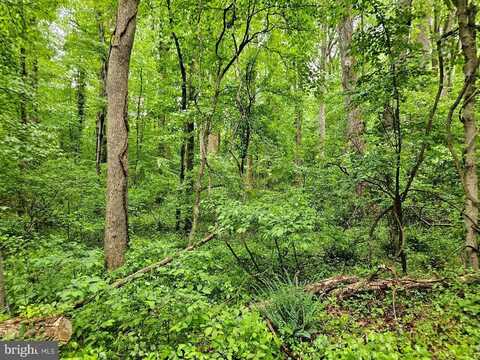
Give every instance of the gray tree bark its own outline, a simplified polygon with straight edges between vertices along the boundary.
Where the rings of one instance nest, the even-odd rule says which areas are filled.
[[[459,26],[459,33],[464,59],[463,73],[466,80],[473,79],[466,89],[464,97],[462,117],[464,128],[464,149],[463,153],[464,165],[464,177],[465,191],[470,194],[465,201],[465,215],[464,219],[466,230],[465,246],[466,250],[466,265],[478,271],[479,266],[477,236],[478,216],[478,209],[470,197],[478,199],[478,181],[476,161],[476,146],[477,132],[475,115],[476,91],[476,81],[478,60],[477,56],[476,33],[476,26],[475,22],[476,14],[476,7],[473,2],[466,0],[457,0],[455,4],[457,8],[457,18]]]
[[[124,256],[128,242],[128,216],[127,205],[128,183],[128,89],[129,67],[136,26],[136,17],[138,9],[139,0],[120,0],[118,4],[116,29],[113,36],[108,65],[107,82],[107,150],[108,154],[107,161],[107,190],[105,238],[104,245],[106,266],[108,270],[113,270],[123,265],[124,261]]]
[[[359,107],[352,101],[352,93],[355,88],[357,80],[357,76],[355,72],[355,59],[351,52],[353,29],[353,17],[351,13],[351,9],[349,6],[342,21],[338,27],[339,41],[342,75],[342,87],[345,94],[345,107],[347,114],[347,124],[346,135],[349,146],[358,154],[363,154],[365,150],[365,146],[363,138],[364,126]]]

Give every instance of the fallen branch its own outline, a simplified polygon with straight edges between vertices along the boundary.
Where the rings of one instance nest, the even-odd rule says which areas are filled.
[[[202,246],[207,243],[215,237],[217,233],[213,232],[200,241],[194,244],[190,245],[171,256],[166,257],[160,261],[140,269],[133,273],[123,278],[118,279],[109,285],[105,290],[116,289],[122,287],[128,283],[143,276],[144,275],[169,264],[177,257],[184,253],[194,250]],[[94,299],[98,294],[98,292],[89,297],[81,300],[77,302],[73,305],[73,309],[77,309],[85,305]]]
[[[63,344],[67,343],[70,339],[72,335],[72,325],[69,319],[63,316],[52,316],[54,317],[34,318],[31,319],[19,318],[10,319],[0,323],[0,339],[15,338],[38,338],[57,341]]]
[[[150,265],[139,270],[132,274],[131,274],[124,278],[116,280],[111,286],[113,288],[118,288],[123,286],[129,282],[142,276],[145,274],[150,272],[156,269],[167,265],[172,262],[174,258],[182,254],[196,249],[200,247],[208,242],[215,237],[215,233],[212,233],[200,241],[194,244],[188,246],[184,249],[178,252],[173,256],[168,256],[162,260],[156,263]]]

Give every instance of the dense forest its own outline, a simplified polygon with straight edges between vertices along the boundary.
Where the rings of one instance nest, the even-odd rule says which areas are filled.
[[[479,193],[477,136],[479,44],[476,0],[0,0],[0,336],[3,340],[38,339],[56,340],[65,359],[480,359]]]

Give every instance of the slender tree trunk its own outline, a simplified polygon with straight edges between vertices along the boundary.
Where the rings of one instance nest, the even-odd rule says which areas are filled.
[[[74,138],[75,150],[77,156],[80,156],[81,148],[81,140],[85,119],[85,114],[86,96],[85,92],[86,82],[86,74],[84,69],[80,68],[79,67],[76,81],[77,83],[77,110],[78,122],[77,124]]]
[[[6,300],[5,281],[4,275],[3,256],[1,250],[0,251],[0,312],[4,311],[6,307]]]
[[[220,148],[220,133],[210,133],[209,135],[208,133],[207,153],[207,157],[210,156],[214,156],[218,155]],[[212,186],[212,176],[211,172],[209,172],[208,177],[208,194],[212,193],[211,192]]]
[[[184,191],[182,188],[184,183],[185,177],[185,144],[183,141],[180,147],[180,166],[179,181],[180,185],[179,198],[179,202],[182,198],[182,194],[183,196]],[[179,231],[181,227],[181,209],[179,204],[176,209],[176,220],[175,231]]]
[[[38,65],[38,58],[35,57],[33,60],[32,67],[31,84],[32,82],[32,99],[33,97],[32,106],[32,113],[31,118],[33,122],[38,122],[39,120],[38,115],[38,105],[37,101],[38,97],[38,70],[39,72]]]
[[[448,94],[451,89],[452,85],[452,78],[456,63],[456,60],[459,48],[458,39],[454,38],[455,39],[446,39],[445,42],[448,46],[443,46],[443,48],[448,48],[447,56],[449,60],[445,63],[444,82],[444,86],[442,91],[441,96],[444,97]],[[445,34],[452,29],[454,16],[449,13],[445,21],[441,32],[438,36]],[[437,56],[433,56],[432,59],[436,57]],[[438,49],[435,50],[438,51]]]
[[[101,60],[101,67],[99,73],[99,80],[100,86],[99,93],[99,97],[101,101],[101,107],[97,113],[96,126],[96,170],[98,176],[101,172],[101,164],[106,162],[107,154],[107,147],[105,135],[106,131],[107,95],[106,91],[107,83],[107,63],[108,61],[105,46],[105,32],[103,24],[99,14],[97,14],[99,36],[99,40],[102,47]]]
[[[251,132],[249,120],[249,115],[243,114],[241,114],[241,120],[244,124],[245,128],[240,135],[241,137],[241,148],[240,171],[240,176],[244,175],[245,164],[248,162],[248,158],[250,143]]]
[[[195,126],[193,121],[189,120],[186,125],[185,129],[185,133],[187,136],[187,140],[185,144],[185,176],[187,185],[185,190],[186,194],[190,195],[194,193],[193,169],[194,165],[195,138]],[[189,211],[185,217],[184,222],[184,230],[186,234],[190,232],[192,228],[192,211]]]
[[[396,223],[397,243],[396,247],[397,251],[396,255],[400,260],[403,274],[406,274],[408,269],[407,266],[406,239],[404,229],[403,208],[403,201],[401,193],[401,161],[403,145],[403,137],[401,124],[400,103],[401,101],[398,86],[395,61],[391,59],[393,75],[393,96],[395,100],[395,105],[393,111],[393,124],[395,136],[396,148],[395,181],[395,195],[393,207],[394,219]],[[400,18],[404,21],[405,31],[403,43],[408,45],[410,36],[410,28],[412,20],[412,0],[398,0],[398,9],[400,12]],[[406,52],[402,52],[399,57],[403,59],[407,56]]]
[[[179,199],[186,199],[189,192],[193,192],[193,184],[191,180],[191,171],[193,170],[194,152],[194,124],[191,119],[188,119],[183,128],[183,135],[182,142],[180,146],[180,161],[179,184],[180,186]],[[172,29],[171,34],[175,46],[181,78],[181,111],[186,112],[188,108],[188,102],[194,98],[194,91],[192,83],[193,61],[190,65],[190,73],[187,77],[186,65],[179,40],[174,30],[174,24],[171,6],[171,0],[166,0],[169,16],[169,22]],[[176,210],[176,230],[179,231],[181,224],[181,209],[179,204]],[[185,216],[184,229],[185,233],[189,232],[191,228],[191,220],[189,216]],[[184,185],[187,177],[189,187],[185,188]]]
[[[352,101],[352,93],[355,89],[357,78],[354,67],[355,65],[355,59],[351,53],[351,49],[353,30],[353,18],[351,14],[351,8],[347,8],[347,12],[338,28],[340,53],[342,74],[342,87],[345,94],[344,101],[347,114],[347,128],[346,135],[349,146],[358,154],[363,154],[365,149],[364,138],[363,140],[364,125],[359,107]]]
[[[478,198],[478,182],[476,160],[476,144],[477,132],[475,114],[475,109],[476,85],[475,78],[477,75],[477,63],[476,26],[475,22],[476,14],[476,7],[473,2],[466,0],[457,0],[456,3],[459,28],[459,33],[464,61],[463,72],[466,80],[473,78],[473,80],[465,91],[462,116],[464,128],[464,167],[465,165],[464,179],[466,191],[471,194],[474,198]],[[478,214],[478,209],[468,196],[466,197],[465,206],[465,215],[466,237],[465,241],[466,251],[466,265],[478,271],[479,267],[477,238]]]
[[[210,124],[208,120],[200,131],[200,163],[197,181],[195,182],[194,195],[195,196],[194,201],[192,213],[192,223],[191,230],[189,236],[189,245],[192,244],[197,230],[200,214],[200,207],[202,187],[202,180],[204,176],[207,162],[208,147],[208,139]]]
[[[106,217],[105,242],[104,240],[106,266],[108,270],[113,270],[123,265],[126,248],[128,244],[128,209],[127,205],[128,181],[128,83],[130,59],[136,27],[136,18],[139,0],[119,0],[117,14],[117,22],[112,41],[108,66],[107,85],[107,96],[108,100],[107,111],[107,135],[108,157]]]
[[[325,102],[322,100],[320,101],[319,110],[318,120],[319,134],[319,150],[320,158],[324,159],[325,155],[326,135],[326,106]]]
[[[137,111],[135,124],[136,138],[136,154],[134,166],[134,178],[133,180],[134,184],[138,182],[139,177],[138,170],[138,164],[141,158],[141,143],[142,139],[141,118],[141,111],[143,96],[143,70],[144,69],[140,68],[140,89],[137,101]]]
[[[193,172],[194,164],[195,140],[195,124],[193,118],[189,116],[185,125],[184,129],[185,143],[184,148],[185,187],[184,192],[186,204],[191,204],[191,197],[194,192]],[[190,102],[195,101],[196,93],[193,83],[193,75],[195,71],[195,61],[192,60],[189,67],[188,86],[188,98]],[[191,207],[188,207],[184,219],[184,233],[188,235],[191,230],[192,224],[192,211]]]
[[[302,162],[301,150],[302,142],[302,135],[303,117],[303,113],[300,105],[298,104],[295,109],[295,141],[296,149],[295,162],[297,166],[301,166]]]
[[[26,59],[26,50],[24,46],[20,47],[20,75],[22,80],[23,88],[21,92],[20,99],[20,119],[23,124],[27,124],[28,120],[27,102],[28,81],[28,77]]]
[[[246,187],[247,190],[251,190],[254,188],[255,184],[254,172],[253,157],[250,153],[247,159],[247,170],[245,183]]]

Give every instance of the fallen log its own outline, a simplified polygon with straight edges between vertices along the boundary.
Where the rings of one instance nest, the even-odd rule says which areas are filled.
[[[339,275],[334,277],[328,278],[320,282],[311,284],[305,287],[305,291],[313,294],[322,296],[327,295],[332,291],[340,287],[345,285],[354,284],[361,280],[356,276]]]
[[[0,339],[6,339],[31,338],[57,341],[63,344],[67,343],[70,339],[73,333],[71,321],[67,318],[63,316],[54,316],[50,317],[44,317],[28,319],[22,318],[18,318],[10,319],[0,323]]]
[[[129,275],[123,278],[117,279],[107,287],[104,291],[119,288],[134,280],[139,278],[146,274],[151,272],[159,268],[167,265],[171,263],[174,259],[182,254],[187,252],[192,251],[202,246],[207,243],[215,237],[217,233],[213,232],[198,242],[190,245],[171,256],[166,257],[160,261],[140,269]],[[73,305],[73,309],[77,309],[85,305],[93,300],[100,293],[96,293],[91,296],[84,299],[78,301]]]
[[[349,298],[357,295],[363,293],[387,291],[393,289],[400,290],[423,289],[430,289],[439,284],[444,286],[455,282],[456,281],[466,284],[476,284],[480,283],[480,274],[469,274],[452,279],[444,278],[416,279],[406,277],[402,278],[379,279],[371,276],[367,278],[361,278],[354,276],[339,275],[305,286],[304,290],[311,293],[322,297],[331,295],[336,297],[341,300]]]
[[[333,295],[340,299],[345,299],[362,293],[371,292],[378,292],[393,289],[407,290],[410,289],[431,289],[435,284],[442,283],[445,279],[413,279],[406,278],[402,279],[389,279],[367,280],[361,280],[355,283],[350,284],[342,288],[337,288],[332,291],[332,295]]]

